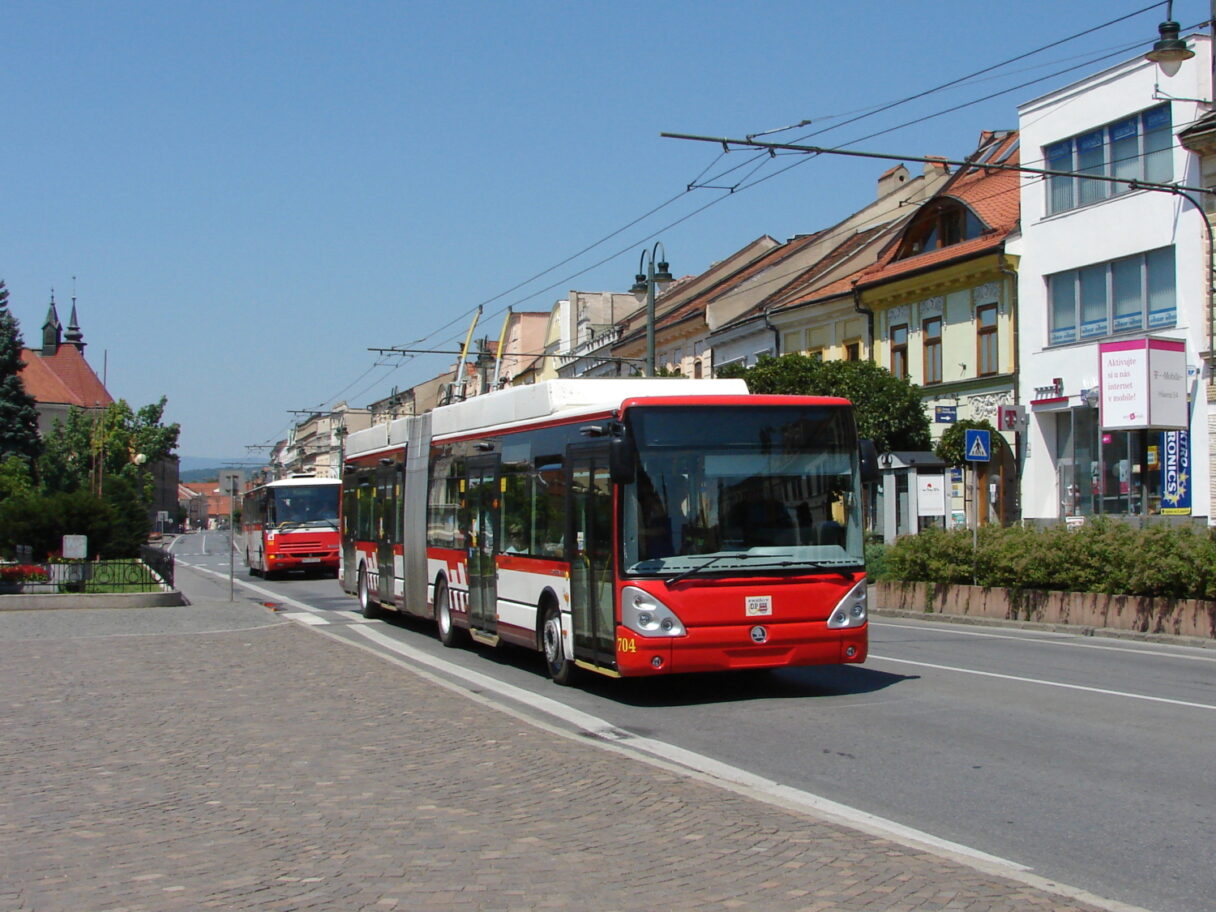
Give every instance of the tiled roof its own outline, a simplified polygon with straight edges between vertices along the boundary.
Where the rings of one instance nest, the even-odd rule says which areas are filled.
[[[866,287],[946,263],[966,259],[1000,248],[1010,233],[1016,229],[1020,216],[1020,175],[1018,171],[984,167],[985,161],[1014,167],[1019,163],[1018,134],[1015,130],[1004,133],[983,132],[978,150],[968,160],[973,163],[960,168],[918,211],[946,200],[955,200],[967,206],[983,223],[985,229],[979,237],[900,259],[895,259],[901,249],[904,231],[894,238],[875,264],[861,275],[858,285]],[[917,222],[914,215],[905,226],[905,232]]]
[[[44,356],[38,349],[23,349],[21,378],[26,391],[40,404],[63,404],[85,408],[104,407],[112,403],[113,399],[76,346],[62,343],[54,355]]]

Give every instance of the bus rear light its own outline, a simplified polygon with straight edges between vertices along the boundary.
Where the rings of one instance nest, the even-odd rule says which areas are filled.
[[[623,626],[643,636],[652,637],[673,637],[682,636],[686,633],[683,623],[674,612],[661,601],[638,587],[628,586],[621,591],[621,622]]]

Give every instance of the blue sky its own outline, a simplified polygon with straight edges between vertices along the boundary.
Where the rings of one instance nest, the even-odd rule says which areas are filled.
[[[327,408],[341,399],[360,406],[436,375],[452,361],[444,356],[380,357],[369,347],[458,347],[476,305],[487,304],[478,333],[497,338],[505,309],[546,310],[569,290],[627,290],[643,246],[661,239],[675,274],[695,274],[763,233],[782,239],[826,227],[873,199],[876,178],[891,162],[780,158],[712,181],[742,184],[735,193],[687,186],[749,160],[741,151],[719,160],[716,146],[659,138],[662,131],[735,137],[811,120],[774,138],[888,153],[961,158],[974,149],[980,130],[1016,128],[1016,104],[1143,52],[1156,37],[1164,3],[1034,0],[996,6],[971,0],[815,2],[349,2],[73,2],[10,0],[0,7],[3,217],[0,221],[0,271],[28,346],[38,342],[52,288],[65,323],[75,292],[89,360],[114,394],[137,406],[168,396],[167,419],[181,423],[183,456],[237,458],[285,436],[297,409]],[[1128,14],[1131,18],[956,86],[843,126],[848,116],[911,96]],[[1178,0],[1173,13],[1186,29],[1206,20],[1206,1]]]

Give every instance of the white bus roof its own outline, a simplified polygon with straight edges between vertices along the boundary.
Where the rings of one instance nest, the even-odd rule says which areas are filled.
[[[259,487],[282,487],[291,486],[334,485],[342,484],[340,479],[328,477],[320,477],[313,475],[292,475],[268,483]]]
[[[518,423],[554,417],[576,417],[580,414],[592,414],[616,408],[626,399],[640,397],[679,396],[684,397],[742,395],[749,394],[743,379],[599,378],[593,379],[551,380],[530,385],[508,388],[435,409],[432,414],[432,434],[434,438],[480,431],[490,432]]]
[[[746,395],[749,390],[742,379],[608,378],[591,379],[549,380],[530,385],[507,388],[434,409],[431,415],[431,433],[433,438],[477,432],[490,432],[524,422],[599,413],[619,407],[628,398],[674,396],[684,397]],[[405,417],[350,434],[345,443],[345,456],[351,457],[403,446],[407,439],[410,423],[420,419]]]

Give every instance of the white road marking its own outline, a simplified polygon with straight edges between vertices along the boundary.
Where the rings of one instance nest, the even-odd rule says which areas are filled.
[[[316,626],[329,625],[332,621],[315,613],[307,612],[285,612],[280,615],[286,619],[312,626]]]
[[[347,609],[326,610],[317,608],[272,590],[235,578],[234,583],[259,595],[276,605],[282,604],[296,609],[296,612],[286,612],[282,615],[288,619],[310,624],[326,624],[331,623],[332,616],[337,615],[351,621],[363,623],[378,623],[364,618],[360,613]],[[179,561],[184,566],[196,571],[224,579],[228,578],[227,573]],[[307,617],[319,619],[308,621]]]
[[[1216,710],[1216,705],[1205,704],[1086,686],[1026,677],[977,670],[895,658],[869,653],[868,659],[908,665],[1032,684],[1080,691],[1085,692],[1208,710]]]
[[[1009,639],[1024,642],[1033,637],[1037,644],[1141,654],[1156,657],[1216,663],[1216,654],[1184,654],[1144,648],[1153,645],[1163,645],[1149,642],[1126,646],[1108,645],[1091,642],[1093,638],[1078,634],[1055,631],[1025,630],[1015,634],[1002,634],[971,630],[962,630],[947,626],[946,622],[925,622],[934,626],[928,629],[948,634],[986,638]],[[922,631],[926,630],[925,625],[899,624],[883,621],[876,623],[871,617],[871,626],[898,629]],[[1204,647],[1189,647],[1197,650]]]
[[[378,628],[362,626],[352,629],[381,647],[445,675],[462,679],[480,689],[496,693],[563,721],[588,734],[618,747],[626,747],[712,778],[761,794],[781,806],[802,808],[878,835],[893,837],[942,850],[977,861],[1023,872],[1031,870],[1026,866],[973,849],[795,788],[789,787],[711,758],[658,740],[633,735],[600,718],[486,675],[426,654],[392,638]]]

